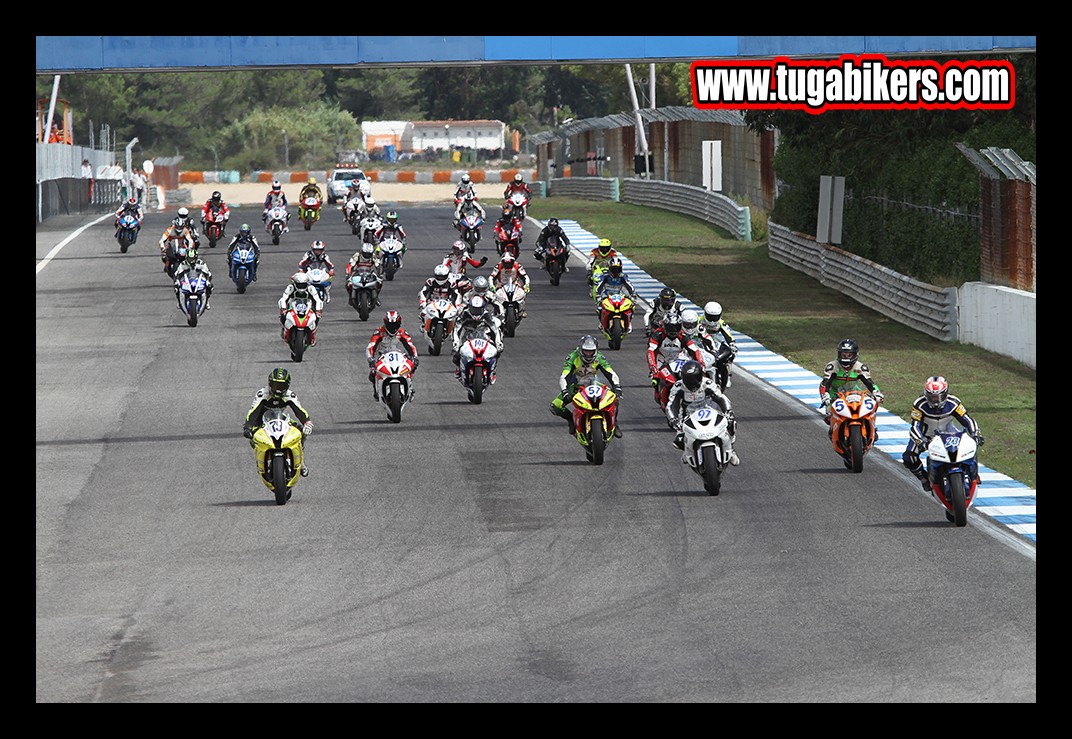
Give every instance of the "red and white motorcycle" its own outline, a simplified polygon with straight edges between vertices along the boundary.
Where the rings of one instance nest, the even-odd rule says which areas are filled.
[[[498,353],[497,346],[481,333],[469,336],[462,344],[459,351],[460,383],[466,388],[469,401],[474,404],[481,404],[484,392],[495,382]]]
[[[318,315],[307,302],[291,301],[285,314],[281,333],[283,341],[290,347],[292,359],[296,362],[301,362],[305,351],[310,346],[312,337],[317,327]]]
[[[375,380],[380,399],[387,409],[388,419],[393,423],[400,423],[402,409],[411,399],[412,379],[415,368],[414,362],[403,352],[393,349],[379,355],[374,366]]]
[[[440,355],[444,341],[448,341],[453,332],[458,310],[457,304],[444,298],[436,298],[426,302],[422,311],[423,331],[427,336],[429,352],[432,355]]]

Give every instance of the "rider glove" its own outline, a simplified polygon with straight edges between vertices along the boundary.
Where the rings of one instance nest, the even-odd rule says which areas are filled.
[[[613,389],[614,393],[618,396],[619,399],[623,397],[622,387],[618,386],[614,386]]]
[[[307,437],[311,434],[313,427],[312,421],[308,419],[305,423],[303,427],[303,435]]]
[[[254,433],[252,428],[248,427],[243,427],[243,436],[248,439],[252,439]]]

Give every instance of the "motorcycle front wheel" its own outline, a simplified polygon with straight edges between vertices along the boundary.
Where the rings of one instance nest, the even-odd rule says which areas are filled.
[[[188,325],[191,327],[196,327],[198,322],[199,314],[199,306],[194,298],[186,301],[186,310],[188,321]]]
[[[444,341],[445,326],[441,323],[435,323],[432,328],[430,352],[432,355],[437,356],[441,354],[443,339]]]
[[[388,408],[388,417],[391,423],[400,423],[401,419],[402,395],[400,386],[396,383],[392,383],[386,390],[386,400]]]
[[[362,290],[358,295],[357,302],[357,307],[361,320],[368,320],[370,313],[370,297],[367,291]]]
[[[555,286],[559,285],[561,265],[557,258],[552,258],[548,265],[550,276],[550,283]]]
[[[953,522],[955,526],[960,527],[966,526],[967,520],[967,508],[964,476],[959,472],[951,475],[948,479],[949,496],[953,511]]]
[[[721,472],[715,459],[714,450],[710,447],[705,447],[702,452],[703,456],[703,466],[702,475],[704,482],[705,491],[712,496],[718,496],[720,492],[721,480]]]
[[[862,472],[863,467],[864,445],[861,426],[855,425],[850,427],[849,432],[849,437],[851,464],[851,468],[854,473],[858,473]]]
[[[592,462],[596,465],[602,465],[604,461],[604,456],[606,441],[604,430],[604,419],[600,418],[592,419],[590,428],[589,441],[589,448]]]
[[[469,395],[469,399],[474,405],[478,405],[482,403],[482,397],[484,389],[483,374],[483,369],[478,367],[470,370],[470,377],[471,385]]]
[[[236,285],[238,294],[243,294],[246,290],[248,279],[248,272],[243,268],[236,271]]]
[[[289,341],[292,357],[295,362],[301,363],[306,346],[305,335],[305,329],[292,328]]]
[[[517,312],[515,306],[511,305],[507,305],[505,309],[505,317],[504,322],[505,332],[507,337],[514,337],[517,323]]]
[[[271,474],[272,484],[275,500],[277,505],[285,505],[289,497],[288,492],[288,481],[285,456],[280,455],[272,457],[271,466]]]
[[[614,350],[619,350],[621,346],[623,334],[623,326],[621,321],[619,318],[615,318],[610,321],[609,344],[610,348]]]

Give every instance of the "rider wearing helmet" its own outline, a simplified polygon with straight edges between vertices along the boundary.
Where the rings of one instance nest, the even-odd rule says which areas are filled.
[[[217,190],[212,192],[211,196],[205,203],[202,209],[201,222],[203,231],[207,232],[207,220],[218,212],[222,212],[225,224],[229,220],[230,214],[229,210],[225,202],[223,201],[221,192]]]
[[[494,226],[495,238],[497,251],[501,254],[505,251],[504,244],[513,240],[513,235],[516,230],[517,235],[515,248],[519,248],[522,241],[522,231],[523,225],[521,220],[515,217],[514,212],[510,203],[507,203],[503,206],[501,214]]]
[[[394,350],[400,351],[407,355],[412,362],[414,373],[419,364],[417,349],[409,334],[401,327],[402,319],[399,312],[395,310],[388,310],[384,316],[383,323],[373,334],[366,348],[366,357],[369,368],[369,380],[373,386],[373,396],[375,400],[379,400],[379,396],[374,367],[379,356],[389,351]],[[410,388],[410,399],[415,398],[415,389],[412,372],[409,378]]]
[[[285,329],[286,315],[292,302],[307,302],[316,313],[318,320],[322,315],[324,303],[315,287],[311,283],[308,274],[304,272],[295,272],[278,302],[280,313],[280,322],[284,325],[282,337],[286,340]],[[310,333],[310,346],[316,346],[316,329]]]
[[[137,221],[136,230],[140,231],[141,225],[144,215],[141,207],[136,197],[129,197],[120,207],[115,214],[115,221],[114,225],[118,232],[119,220],[125,213],[129,213],[135,217]]]
[[[450,279],[450,270],[445,264],[437,264],[433,271],[433,276],[427,279],[418,294],[419,302],[419,309],[422,321],[421,330],[423,331],[424,310],[428,300],[445,299],[455,304],[460,304],[460,295],[458,290]]]
[[[315,177],[309,177],[308,181],[302,188],[299,193],[299,203],[303,203],[306,198],[311,196],[316,197],[319,201],[323,202],[323,193],[318,185]]]
[[[482,220],[486,220],[486,212],[480,204],[476,197],[474,192],[471,191],[464,194],[456,207],[453,221],[453,225],[457,228],[461,229],[461,219],[471,212],[477,212]]]
[[[594,270],[598,265],[605,270],[609,264],[610,259],[618,256],[609,239],[604,238],[599,241],[597,247],[593,248],[589,253],[589,259],[586,267],[587,275],[587,284],[594,287],[596,283],[593,275]],[[557,219],[553,219],[557,223]]]
[[[522,192],[527,198],[531,199],[532,195],[531,189],[525,182],[522,174],[518,172],[504,190],[504,199],[509,200],[515,192]]]
[[[190,249],[194,248],[194,241],[189,229],[184,226],[178,225],[178,218],[176,218],[166,228],[159,241],[160,257],[164,267],[164,271],[167,272],[169,263],[177,263]],[[174,241],[178,242],[178,247],[172,247],[172,252],[169,256],[169,245]]]
[[[392,210],[387,213],[383,224],[374,236],[377,243],[381,242],[385,237],[393,237],[398,239],[402,244],[401,255],[405,254],[407,249],[406,240],[406,234],[399,221],[399,217],[397,211]]]
[[[285,194],[282,189],[281,183],[277,180],[272,182],[272,187],[266,195],[263,206],[262,221],[266,222],[269,210],[274,207],[280,206],[285,208],[289,205]],[[287,210],[287,220],[289,221],[290,214]]]
[[[453,348],[452,361],[455,366],[455,376],[460,378],[460,351],[466,337],[471,330],[483,328],[490,342],[494,344],[499,354],[503,352],[503,339],[500,329],[500,323],[489,304],[483,297],[474,295],[468,299],[465,307],[458,315],[452,336]]]
[[[313,424],[309,413],[303,408],[295,394],[290,390],[291,378],[289,371],[284,368],[276,368],[269,374],[268,385],[257,392],[252,406],[247,414],[243,427],[243,436],[252,441],[255,431],[263,425],[263,413],[269,409],[290,409],[299,423],[303,438],[303,444],[312,431]],[[301,470],[301,476],[308,476],[308,467],[303,463]]]
[[[480,260],[476,260],[468,255],[468,245],[463,240],[457,240],[452,243],[450,252],[444,259],[443,264],[447,266],[449,271],[454,274],[464,274],[466,270],[467,266],[480,267],[487,263],[487,256],[482,256]]]
[[[938,431],[953,424],[957,424],[973,437],[978,445],[982,445],[984,441],[977,423],[971,418],[962,402],[957,396],[950,394],[947,380],[941,376],[931,376],[925,381],[923,394],[912,403],[910,438],[902,457],[903,464],[920,480],[924,491],[929,491],[928,475],[918,454],[926,449],[930,441]]]
[[[499,301],[488,278],[481,275],[472,280],[472,295],[482,297],[487,303],[489,308],[496,317],[501,317],[504,312],[503,306]]]
[[[314,240],[311,245],[311,248],[305,253],[298,266],[303,271],[307,272],[312,269],[318,268],[327,272],[330,277],[334,275],[335,269],[330,257],[326,253],[325,248],[325,243],[321,240]],[[324,302],[326,303],[330,302],[330,282],[325,289]]]
[[[187,250],[185,258],[176,269],[174,276],[174,288],[178,307],[182,309],[180,297],[180,284],[182,276],[189,272],[200,272],[206,279],[205,309],[209,311],[212,289],[212,275],[205,262],[200,259],[197,249],[191,246]]]
[[[621,260],[617,256],[609,259],[607,271],[595,288],[595,293],[599,301],[608,294],[615,292],[621,292],[626,294],[635,301],[638,297],[636,290],[624,272]],[[598,302],[596,311],[599,312]],[[630,333],[632,329],[630,321]]]
[[[859,345],[854,339],[846,338],[837,344],[837,359],[826,365],[819,388],[825,423],[830,424],[830,405],[835,398],[841,385],[853,378],[859,378],[880,403],[884,396],[873,381],[868,366],[859,361]],[[832,433],[832,426],[827,433]]]
[[[237,235],[233,237],[228,247],[227,254],[230,278],[234,279],[234,266],[232,258],[235,251],[242,245],[246,245],[253,250],[255,257],[254,267],[252,273],[252,278],[255,282],[257,278],[257,268],[260,258],[260,247],[248,224],[243,222],[240,227]]]
[[[725,389],[731,387],[732,381],[732,373],[731,366],[738,353],[738,345],[729,331],[728,324],[722,319],[723,311],[721,304],[715,301],[711,301],[705,304],[700,322],[697,341],[709,352],[717,355],[721,344],[728,348],[730,354],[719,370],[725,373]]]
[[[461,177],[454,193],[454,200],[456,207],[458,206],[467,193],[472,193],[476,199],[475,189],[474,189],[471,177],[468,173],[464,173]]]
[[[534,249],[534,257],[539,261],[543,261],[549,238],[555,237],[564,248],[570,249],[571,243],[568,237],[560,226],[557,218],[550,218],[545,226],[537,237]],[[568,271],[568,264],[566,271]]]
[[[655,330],[649,338],[647,350],[647,362],[656,400],[663,409],[668,401],[670,386],[664,382],[660,385],[663,367],[684,352],[691,358],[703,365],[703,353],[698,345],[683,334],[679,314],[671,313],[664,318],[661,326]]]
[[[683,302],[671,287],[663,287],[656,298],[651,304],[644,317],[644,322],[646,330],[646,335],[650,337],[655,330],[661,325],[665,317],[670,314],[680,314],[684,307]]]
[[[497,289],[503,284],[511,281],[521,285],[526,293],[530,292],[530,281],[526,271],[519,261],[512,254],[507,253],[500,260],[493,269],[489,277],[492,287]]]
[[[352,301],[353,295],[353,289],[351,283],[352,276],[358,269],[370,268],[377,278],[376,295],[375,303],[372,307],[380,306],[379,291],[382,286],[382,263],[378,252],[374,245],[364,241],[350,259],[346,268],[346,289]]]
[[[567,406],[572,403],[573,396],[582,382],[600,372],[608,379],[619,400],[622,396],[621,384],[618,376],[605,357],[598,349],[598,344],[594,336],[587,335],[582,337],[578,345],[565,359],[560,377],[560,391],[552,400],[549,408],[550,412],[568,420],[568,432],[572,435],[576,433],[572,412]],[[617,410],[612,421],[615,438],[621,438],[622,434],[617,419]]]
[[[733,443],[735,438],[736,424],[731,404],[728,397],[719,391],[718,387],[705,372],[703,365],[695,360],[690,360],[682,366],[680,377],[670,391],[666,409],[666,413],[669,425],[678,431],[673,443],[679,449],[684,449],[684,435],[682,428],[685,419],[694,408],[709,400],[717,404],[727,418],[730,441],[728,450],[730,465],[739,465],[739,458],[733,450]]]
[[[191,220],[189,209],[184,206],[179,208],[174,223],[188,229],[194,242],[195,248],[200,249],[200,244],[199,235],[197,231],[194,227]]]

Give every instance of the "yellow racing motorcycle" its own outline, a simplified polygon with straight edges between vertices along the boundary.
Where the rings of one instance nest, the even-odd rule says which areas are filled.
[[[267,409],[264,414],[262,426],[256,429],[250,442],[254,452],[259,474],[263,482],[274,493],[276,505],[285,505],[291,496],[293,488],[300,478],[303,461],[303,440],[302,427],[292,420],[280,409]]]

